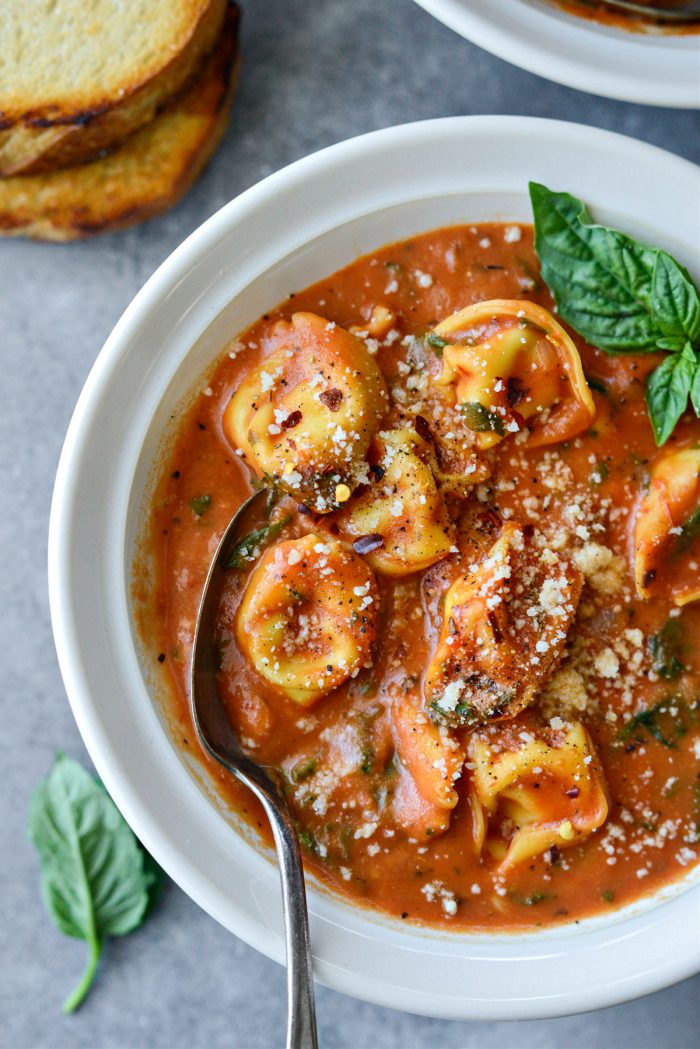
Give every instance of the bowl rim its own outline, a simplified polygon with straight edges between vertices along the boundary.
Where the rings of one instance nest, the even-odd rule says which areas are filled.
[[[276,961],[283,961],[284,951],[274,912],[268,920],[214,891],[203,875],[199,858],[186,851],[164,807],[161,767],[140,767],[135,775],[124,741],[110,737],[80,632],[80,616],[86,614],[76,536],[90,486],[101,463],[93,461],[92,446],[112,383],[118,382],[132,345],[155,314],[166,311],[191,280],[197,264],[232,236],[244,219],[274,206],[279,197],[306,191],[381,156],[382,161],[458,135],[471,145],[486,136],[518,135],[529,142],[611,152],[633,165],[654,167],[688,191],[698,176],[693,164],[649,145],[605,131],[571,123],[520,117],[456,117],[409,124],[374,132],[323,149],[267,177],[224,206],[194,232],[160,266],[133,299],[108,338],[85,383],[68,430],[57,473],[49,530],[49,593],[52,623],[60,667],[73,712],[88,750],[110,793],[141,840],[186,892],[217,920]],[[533,963],[538,952],[552,964],[572,953],[562,945],[568,939],[595,952],[614,943],[626,950],[642,947],[635,971],[595,986],[549,995],[539,988],[496,1002],[485,994],[464,1000],[414,986],[397,984],[333,955],[334,938],[346,934],[335,902],[328,906],[311,892],[312,935],[321,928],[324,957],[316,959],[318,980],[344,992],[377,1004],[445,1018],[499,1019],[549,1017],[615,1004],[659,989],[695,973],[700,961],[688,932],[700,893],[692,888],[650,905],[643,914],[624,915],[606,924],[603,933],[590,929],[546,935],[491,936],[447,938],[436,930],[406,934],[400,949],[421,957],[460,960],[468,950],[487,964]],[[186,798],[202,821],[200,831],[216,848],[213,865],[231,858],[219,841],[222,821],[199,791],[197,800]],[[268,901],[277,891],[274,872],[260,854],[248,849],[245,862],[257,889],[264,881]],[[106,660],[118,656],[135,664],[134,640],[109,636],[110,621],[106,618],[100,642]],[[153,710],[140,712],[139,732],[156,750],[165,745],[157,736],[163,729]],[[132,479],[129,475],[116,484],[109,510],[128,500]],[[192,784],[181,764],[168,770],[167,786]],[[674,957],[657,965],[656,955],[672,933],[677,941]],[[360,926],[366,918],[379,939],[384,922],[350,907]],[[213,317],[212,310],[201,305],[197,328],[204,331]],[[351,933],[366,945],[368,932]],[[518,940],[518,958],[507,948]],[[167,763],[166,754],[158,752],[158,762]],[[105,604],[115,596],[104,592]]]
[[[519,0],[515,7],[512,0],[498,3],[479,0],[414,0],[426,11],[458,34],[500,58],[532,73],[579,90],[609,98],[654,106],[682,108],[699,108],[700,36],[629,32],[589,21],[540,0]],[[656,69],[657,75],[649,76],[649,69]]]

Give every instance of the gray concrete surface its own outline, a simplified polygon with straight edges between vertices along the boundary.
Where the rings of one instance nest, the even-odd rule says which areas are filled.
[[[0,1041],[7,1049],[181,1049],[268,1049],[282,1045],[285,1008],[283,970],[228,934],[170,883],[154,918],[138,934],[110,943],[96,988],[77,1015],[63,1018],[58,1007],[83,966],[83,945],[60,937],[41,908],[36,859],[24,836],[29,792],[49,767],[57,748],[88,762],[66,700],[53,649],[46,593],[46,535],[51,489],[62,440],[79,390],[108,332],[136,291],[171,250],[213,211],[266,174],[318,148],[371,129],[422,118],[469,113],[527,114],[576,120],[637,136],[697,161],[700,150],[697,116],[688,112],[644,108],[586,96],[513,68],[457,37],[408,0],[245,0],[242,78],[225,144],[185,202],[167,216],[125,233],[70,247],[6,241],[0,244],[0,425],[2,513],[0,517],[0,654],[2,670],[2,790]],[[323,1049],[420,1049],[449,1047],[570,1049],[688,1049],[697,1044],[700,982],[695,979],[637,1002],[593,1014],[545,1022],[467,1024],[419,1018],[359,1003],[322,988],[317,993]]]

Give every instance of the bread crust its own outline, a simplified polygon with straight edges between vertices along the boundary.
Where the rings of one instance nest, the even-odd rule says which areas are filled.
[[[89,161],[123,141],[126,137],[147,123],[198,75],[204,62],[213,49],[221,31],[228,0],[199,0],[200,17],[193,20],[190,35],[178,51],[164,56],[160,68],[140,77],[137,73],[112,96],[101,94],[96,84],[90,97],[86,96],[80,110],[57,103],[20,113],[0,112],[0,178],[21,174],[34,174]]]
[[[157,215],[172,207],[192,185],[219,144],[227,124],[228,114],[238,72],[238,8],[230,6],[216,47],[196,81],[174,102],[107,156],[86,164],[37,175],[20,175],[0,181],[0,236],[23,236],[35,239],[61,242],[81,239],[102,232],[122,229]]]

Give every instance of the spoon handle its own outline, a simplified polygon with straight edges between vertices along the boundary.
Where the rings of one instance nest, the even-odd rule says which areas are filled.
[[[291,816],[286,806],[273,805],[263,796],[263,803],[273,832],[278,858],[282,888],[286,946],[288,1003],[287,1049],[318,1049],[310,939],[303,869],[299,843]]]

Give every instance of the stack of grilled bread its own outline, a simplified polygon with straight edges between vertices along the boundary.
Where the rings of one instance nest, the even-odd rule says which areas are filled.
[[[0,234],[64,241],[103,231],[119,229],[165,211],[187,191],[215,149],[225,129],[238,66],[238,7],[222,0],[46,0],[3,0],[0,22]]]

